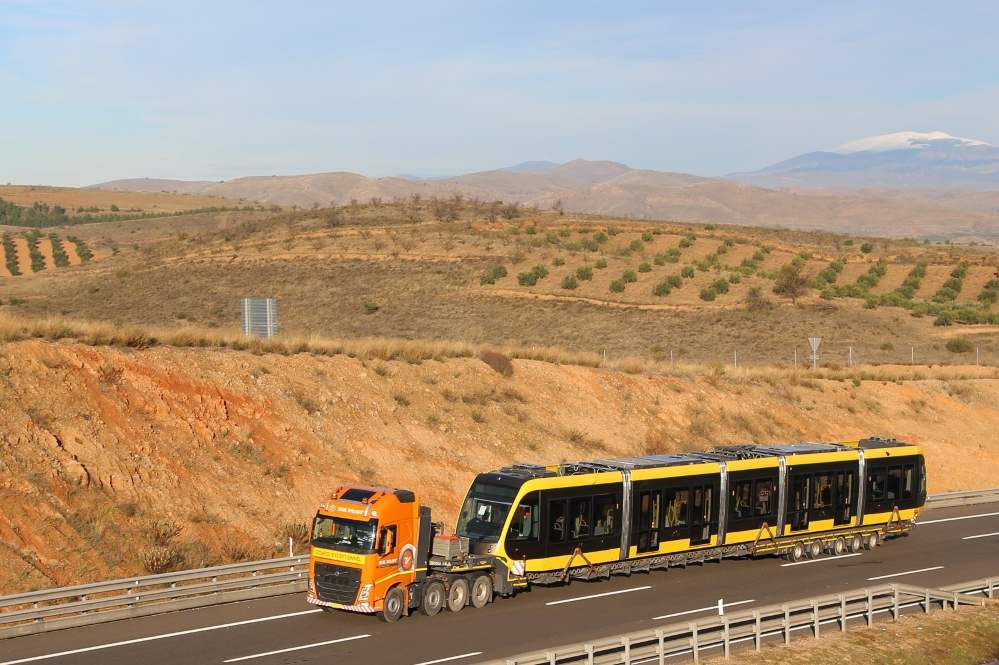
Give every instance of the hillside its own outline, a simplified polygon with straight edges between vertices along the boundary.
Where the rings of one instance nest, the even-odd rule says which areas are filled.
[[[667,452],[735,442],[845,439],[874,433],[891,434],[925,446],[932,492],[992,485],[999,454],[994,433],[999,424],[999,376],[994,369],[885,369],[855,373],[660,367],[636,372],[515,358],[505,375],[475,357],[450,357],[442,346],[404,346],[390,341],[345,347],[351,354],[272,353],[264,346],[244,351],[158,346],[136,331],[64,325],[33,327],[2,321],[4,338],[18,340],[20,330],[63,341],[8,341],[0,350],[0,585],[5,592],[286,552],[288,536],[299,539],[320,495],[339,483],[362,481],[400,485],[417,491],[449,522],[473,473],[514,461],[545,462],[652,451]]]
[[[729,363],[737,352],[740,364],[789,365],[805,358],[807,336],[823,336],[822,363],[846,365],[851,350],[857,363],[963,362],[979,348],[982,363],[995,363],[999,352],[996,254],[985,249],[726,226],[651,223],[482,204],[451,199],[286,212],[239,211],[77,226],[68,231],[94,249],[98,261],[0,280],[0,301],[8,312],[35,317],[60,316],[128,325],[213,328],[225,333],[238,330],[240,298],[261,293],[278,298],[281,330],[288,335],[460,340],[501,345],[552,346],[600,354]],[[798,269],[808,284],[796,302],[773,291],[784,269]],[[952,337],[969,337],[960,347],[947,348]]]
[[[999,212],[961,205],[953,200],[941,199],[929,201],[916,195],[870,191],[843,192],[774,190],[718,178],[636,169],[615,162],[578,160],[537,171],[498,169],[443,179],[415,180],[399,177],[371,178],[347,171],[296,176],[249,176],[218,183],[135,179],[108,182],[93,186],[105,190],[138,191],[175,191],[287,206],[312,207],[375,199],[390,200],[416,196],[448,198],[456,193],[486,201],[496,199],[544,208],[560,206],[567,211],[648,219],[809,229],[903,237],[923,236],[992,240],[999,236]]]

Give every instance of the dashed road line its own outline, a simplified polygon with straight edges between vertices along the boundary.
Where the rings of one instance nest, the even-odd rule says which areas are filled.
[[[296,651],[361,639],[371,637],[369,633],[354,636],[302,645],[250,655],[223,660],[222,663],[231,663]]]
[[[555,601],[551,601],[546,603],[547,606],[557,605],[567,603],[603,597],[638,591],[652,589],[651,585],[644,586],[608,592],[577,597]]]
[[[913,570],[890,574],[867,578],[867,581],[873,581],[890,578],[907,575],[943,569],[944,565],[936,566]]]

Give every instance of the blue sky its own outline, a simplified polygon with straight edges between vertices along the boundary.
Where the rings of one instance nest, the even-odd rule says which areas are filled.
[[[661,2],[364,2],[61,2],[0,0],[0,182],[82,185],[115,178],[138,176],[223,179],[244,175],[349,170],[369,175],[462,173],[530,160],[611,159],[639,167],[713,175],[757,168],[802,152],[831,147],[862,136],[904,130],[938,130],[999,143],[999,2],[853,2],[673,3]]]

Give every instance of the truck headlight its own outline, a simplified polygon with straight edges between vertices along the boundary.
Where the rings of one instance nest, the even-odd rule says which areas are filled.
[[[363,586],[360,592],[358,599],[361,602],[366,602],[369,598],[373,585],[368,583],[367,585]]]

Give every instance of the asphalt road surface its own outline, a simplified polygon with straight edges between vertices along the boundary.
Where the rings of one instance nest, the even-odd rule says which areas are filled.
[[[888,541],[873,551],[790,564],[782,559],[732,560],[593,582],[576,582],[560,587],[538,587],[478,610],[469,607],[456,614],[444,612],[430,619],[418,613],[389,626],[370,615],[322,612],[305,603],[304,593],[120,621],[0,641],[0,665],[35,662],[44,665],[223,664],[271,665],[352,663],[395,665],[466,664],[718,613],[719,599],[730,611],[898,581],[911,584],[936,586],[999,575],[999,503],[925,511],[911,535]]]

